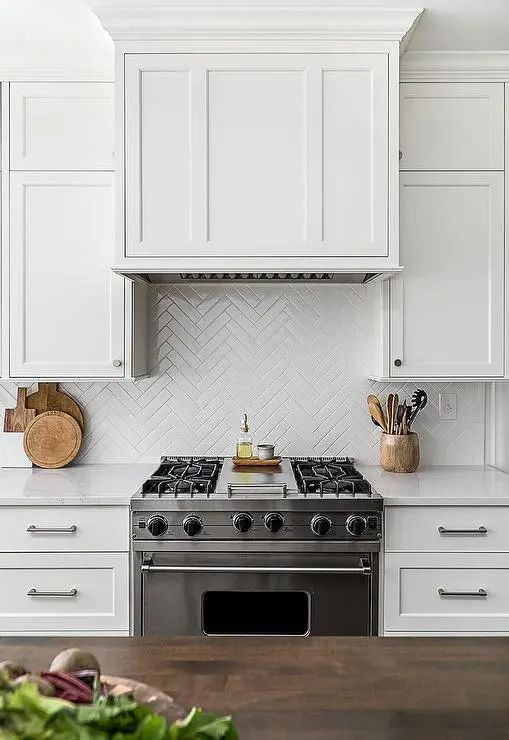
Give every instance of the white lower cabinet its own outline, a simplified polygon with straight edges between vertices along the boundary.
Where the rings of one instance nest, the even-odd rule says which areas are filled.
[[[0,635],[91,634],[114,632],[129,634],[129,553],[68,553],[64,554],[44,553],[36,554],[0,554]]]
[[[123,377],[125,372],[124,331],[124,280],[110,271],[114,226],[113,172],[12,172],[10,176],[10,322],[10,378],[38,378]]]
[[[385,631],[462,633],[460,632],[509,632],[509,553],[487,553],[483,554],[463,553],[388,553],[385,557]]]
[[[31,635],[129,635],[129,510],[127,506],[23,506],[0,507],[0,512],[4,533],[0,543],[0,636]]]
[[[509,522],[509,507],[499,506],[390,506],[385,509],[384,580],[384,635],[417,634],[447,635],[504,633],[509,635],[509,544],[505,533]]]

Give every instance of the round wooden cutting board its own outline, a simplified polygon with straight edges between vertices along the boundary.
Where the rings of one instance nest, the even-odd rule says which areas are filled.
[[[82,440],[82,432],[79,423],[70,415],[62,411],[55,410],[42,413],[36,416],[27,426],[24,435],[24,448],[27,455],[34,464],[42,468],[60,468],[71,462],[79,452]]]

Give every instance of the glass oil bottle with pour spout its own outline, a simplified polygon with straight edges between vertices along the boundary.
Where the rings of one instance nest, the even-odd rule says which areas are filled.
[[[240,431],[237,441],[236,448],[236,457],[245,459],[253,457],[253,444],[252,437],[249,433],[248,419],[246,413],[244,413]]]

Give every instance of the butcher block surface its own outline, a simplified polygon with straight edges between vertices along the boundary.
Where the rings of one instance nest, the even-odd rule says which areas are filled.
[[[149,684],[171,695],[178,703],[187,708],[197,705],[218,713],[232,713],[242,740],[471,740],[509,738],[509,638],[347,638],[239,639],[183,638],[167,639],[145,638],[73,638],[5,638],[0,640],[0,659],[13,659],[35,670],[45,669],[53,656],[65,647],[79,646],[96,653],[104,672],[127,677]]]

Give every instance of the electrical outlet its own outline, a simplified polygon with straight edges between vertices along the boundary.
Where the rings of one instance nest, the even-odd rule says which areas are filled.
[[[441,393],[439,396],[439,418],[442,420],[456,420],[457,416],[457,397],[456,393]]]

